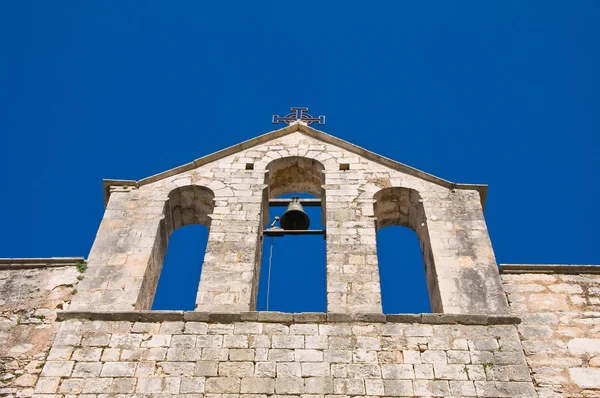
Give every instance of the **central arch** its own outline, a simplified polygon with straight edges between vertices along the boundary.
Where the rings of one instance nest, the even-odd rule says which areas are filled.
[[[263,255],[261,266],[259,287],[257,293],[258,309],[291,312],[326,312],[326,267],[325,262],[326,250],[323,236],[293,236],[287,235],[283,237],[269,237],[263,241]],[[274,159],[266,167],[265,182],[266,186],[263,197],[263,224],[267,229],[275,216],[279,216],[285,211],[286,207],[270,207],[269,200],[277,198],[288,198],[292,195],[298,195],[304,198],[321,198],[321,207],[308,207],[304,209],[311,219],[310,229],[324,229],[325,214],[323,189],[324,181],[324,165],[317,160],[296,156]],[[267,284],[269,277],[269,262],[271,243],[274,249],[271,285],[271,296],[268,308],[266,298]],[[310,299],[306,299],[306,295],[310,295]]]

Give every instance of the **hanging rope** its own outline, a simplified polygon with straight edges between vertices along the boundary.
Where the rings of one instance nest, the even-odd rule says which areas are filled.
[[[270,237],[270,253],[269,258],[268,275],[267,288],[266,307],[266,311],[269,311],[269,300],[270,292],[271,272],[272,263],[273,249],[273,237]]]

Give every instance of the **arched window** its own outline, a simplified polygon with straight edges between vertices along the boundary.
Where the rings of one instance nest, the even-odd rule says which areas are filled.
[[[282,237],[265,236],[263,242],[262,260],[257,303],[257,310],[262,311],[303,312],[326,312],[326,288],[325,241],[323,235],[286,235]],[[289,157],[275,160],[267,166],[266,184],[268,185],[264,203],[263,222],[267,229],[272,224],[276,216],[280,217],[287,210],[287,203],[275,203],[270,199],[290,199],[292,195],[298,196],[302,199],[324,199],[322,192],[324,166],[320,162],[302,157]],[[324,202],[317,202],[303,208],[310,218],[310,230],[324,230]],[[269,262],[271,262],[271,269],[269,274]]]
[[[425,216],[421,198],[417,191],[407,188],[393,187],[381,190],[374,196],[377,234],[377,248],[381,282],[382,302],[384,313],[403,313],[440,312],[439,303],[439,293]],[[419,248],[416,242],[420,243],[421,256],[417,255]]]
[[[153,310],[194,310],[202,265],[208,238],[208,228],[203,225],[187,225],[176,230],[169,238],[168,251],[160,274],[152,307]]]
[[[164,207],[164,218],[161,222],[157,238],[161,244],[155,245],[151,261],[151,265],[146,273],[144,281],[148,289],[156,292],[151,309],[188,310],[195,309],[196,297],[204,255],[208,238],[208,231],[214,206],[214,193],[206,187],[192,185],[178,188],[170,192]]]

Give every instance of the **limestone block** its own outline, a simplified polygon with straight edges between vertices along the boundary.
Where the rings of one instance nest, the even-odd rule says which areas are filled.
[[[351,363],[353,354],[351,350],[337,350],[332,349],[324,351],[324,361],[330,363]]]
[[[243,378],[248,378],[254,375],[254,362],[223,362],[219,364],[219,370],[218,374],[222,377],[227,377],[234,378],[232,377]]]
[[[296,349],[294,355],[295,361],[304,362],[319,362],[323,360],[323,352],[318,350],[306,349]]]
[[[35,394],[52,394],[56,393],[59,385],[60,379],[59,377],[40,377],[37,382],[35,389]]]
[[[473,381],[449,381],[450,391],[449,395],[461,397],[473,397],[477,396],[474,383]]]
[[[495,382],[499,397],[524,398],[536,398],[537,394],[532,384],[530,383],[508,382]]]
[[[181,379],[177,377],[151,377],[149,378],[139,378],[136,387],[136,392],[144,394],[157,394],[161,393],[170,394],[175,394],[179,393],[181,383]]]
[[[205,384],[205,389],[206,393],[227,394],[239,394],[240,392],[241,379],[232,377],[207,377]]]
[[[246,335],[225,335],[223,339],[223,347],[226,348],[248,348],[248,336]]]
[[[181,377],[180,394],[198,393],[199,394],[204,393],[205,389],[205,377]]]
[[[305,362],[301,364],[301,377],[330,377],[330,363],[323,363],[319,362],[315,363],[311,362]]]
[[[443,397],[451,395],[448,381],[438,380],[433,381],[429,380],[416,380],[413,382],[414,394],[416,396],[439,396]]]
[[[89,361],[91,362],[100,360],[102,352],[102,348],[80,348],[74,350],[72,355],[72,359],[76,361]]]
[[[208,377],[213,376],[218,376],[218,361],[197,361],[195,365],[194,376],[204,376]]]
[[[414,367],[410,364],[383,364],[381,367],[382,375],[384,379],[415,379]]]
[[[448,363],[448,362],[445,351],[437,350],[427,350],[421,353],[421,358],[423,363],[439,363],[444,364]]]
[[[90,378],[99,377],[102,367],[102,363],[96,362],[92,362],[88,363],[84,362],[80,362],[75,365],[72,375],[72,377],[77,378]]]
[[[304,379],[305,383],[305,394],[329,394],[333,393],[333,382],[332,378],[326,377],[309,377]]]
[[[272,347],[282,349],[289,349],[304,348],[304,336],[298,335],[282,336],[276,335],[272,337]]]
[[[301,371],[301,364],[296,362],[280,362],[276,364],[276,371],[277,377],[285,378],[300,377],[302,376]]]
[[[137,363],[123,362],[108,362],[104,363],[100,376],[103,377],[130,377],[134,376]]]
[[[53,347],[52,347],[48,355],[47,360],[68,360],[70,359],[74,349],[73,347],[65,347],[55,346]]]
[[[91,378],[85,380],[83,390],[82,392],[85,394],[96,394],[105,393],[110,390],[113,380],[112,378]]]
[[[569,376],[573,382],[577,385],[582,388],[600,388],[600,369],[594,368],[569,368]]]
[[[194,363],[190,362],[161,362],[157,364],[159,368],[165,375],[172,376],[186,376],[193,375],[195,371],[196,367]]]
[[[409,380],[384,380],[384,392],[386,396],[414,396],[413,382]]]
[[[42,369],[41,376],[48,377],[70,377],[75,361],[47,361]]]
[[[351,378],[382,378],[380,366],[373,364],[350,364],[347,366],[348,372],[348,376]]]
[[[465,370],[465,366],[461,365],[443,364],[433,364],[434,368],[434,374],[436,378],[448,380],[468,380],[467,371]]]
[[[255,371],[254,376],[261,378],[269,378],[267,377],[276,378],[276,362],[255,362]]]
[[[568,341],[568,348],[571,353],[575,355],[600,355],[600,339],[580,338],[576,338]]]
[[[365,381],[361,379],[334,379],[334,394],[349,395],[363,395],[366,393],[365,386]]]
[[[278,394],[301,394],[305,392],[304,385],[304,379],[295,377],[291,378],[281,377],[277,377],[275,380],[275,389]]]
[[[70,378],[72,379],[63,379],[60,385],[59,392],[63,394],[80,394],[83,390],[85,379],[76,379]]]
[[[273,394],[275,391],[275,381],[271,378],[260,378],[251,377],[247,378],[243,378],[241,382],[241,394]]]

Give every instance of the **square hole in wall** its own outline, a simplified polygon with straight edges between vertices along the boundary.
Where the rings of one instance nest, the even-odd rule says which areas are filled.
[[[346,171],[350,169],[350,164],[346,163],[343,163],[339,165],[339,170]]]
[[[245,170],[254,170],[254,164],[252,163],[246,163],[245,168]]]

